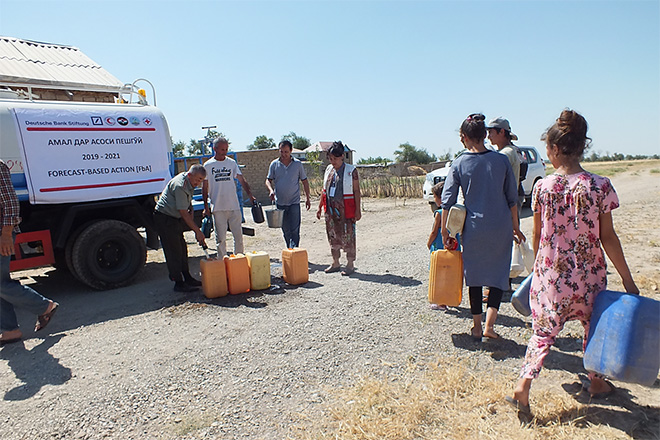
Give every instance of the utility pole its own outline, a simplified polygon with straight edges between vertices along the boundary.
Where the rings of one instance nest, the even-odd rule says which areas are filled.
[[[218,126],[215,125],[211,126],[206,126],[200,127],[204,130],[208,130],[203,141],[201,141],[202,147],[202,154],[206,154],[206,146],[212,153],[212,142],[213,140],[211,136],[211,130],[217,128],[217,127]]]

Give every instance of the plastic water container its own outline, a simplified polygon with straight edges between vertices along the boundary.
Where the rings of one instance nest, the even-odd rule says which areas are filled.
[[[258,251],[254,251],[246,254],[248,265],[250,272],[250,284],[251,290],[262,290],[270,287],[271,274],[270,271],[270,260],[269,256],[266,252]]]
[[[454,237],[458,234],[462,234],[466,216],[466,208],[461,204],[456,203],[450,208],[447,216],[446,227],[449,230],[450,236]]]
[[[531,316],[531,310],[529,302],[529,293],[533,274],[529,274],[523,281],[520,285],[515,291],[512,295],[511,299],[511,303],[515,310],[519,313],[524,316]]]
[[[586,370],[602,374],[616,380],[651,386],[657,378],[660,368],[660,302],[643,296],[605,290],[597,295],[594,305],[587,346],[585,351],[583,363]]]
[[[282,250],[282,256],[283,278],[288,284],[297,285],[307,283],[309,279],[308,259],[307,250],[300,248],[292,248]]]
[[[430,303],[451,306],[455,307],[460,305],[462,298],[463,276],[463,264],[461,252],[456,250],[449,250],[443,249],[432,252],[430,269],[428,297]]]
[[[224,259],[227,275],[228,289],[230,294],[236,294],[245,293],[250,291],[250,272],[247,257],[242,254],[232,255]]]
[[[223,259],[204,259],[200,261],[200,266],[202,281],[202,288],[204,295],[208,298],[215,298],[227,295],[229,291],[228,288],[225,264]]]

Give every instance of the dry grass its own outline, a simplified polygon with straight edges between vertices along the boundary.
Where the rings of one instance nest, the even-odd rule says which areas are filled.
[[[365,377],[355,384],[339,389],[330,390],[325,414],[321,420],[306,420],[294,427],[289,438],[303,440],[333,439],[338,440],[357,439],[361,440],[448,439],[596,439],[631,438],[619,430],[609,427],[607,411],[579,403],[559,387],[550,391],[541,389],[532,391],[532,402],[535,419],[529,424],[521,424],[514,410],[502,401],[504,396],[510,393],[516,377],[506,377],[496,371],[475,372],[464,362],[440,361],[429,367],[411,365],[405,373],[397,377]]]
[[[645,171],[652,167],[660,164],[660,160],[654,159],[649,159],[647,160],[621,161],[605,162],[581,162],[582,167],[588,171],[603,176],[611,177],[624,172],[636,172]],[[547,161],[546,175],[552,174],[554,171],[552,164]],[[655,173],[659,171],[652,169],[651,168],[648,173]]]

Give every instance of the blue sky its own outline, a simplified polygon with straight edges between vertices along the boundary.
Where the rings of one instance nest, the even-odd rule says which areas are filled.
[[[437,155],[460,148],[457,130],[468,113],[483,112],[487,117],[506,116],[520,139],[517,145],[534,145],[545,155],[540,136],[566,106],[581,112],[589,122],[594,151],[630,154],[660,154],[660,1],[586,1],[292,1],[64,1],[0,0],[0,35],[75,46],[123,82],[146,77],[156,86],[157,104],[166,115],[174,141],[203,137],[202,125],[215,125],[230,138],[233,150],[242,150],[262,133],[278,141],[291,130],[314,141],[342,140],[355,150],[358,157],[380,156],[391,157],[401,143],[408,142]]]

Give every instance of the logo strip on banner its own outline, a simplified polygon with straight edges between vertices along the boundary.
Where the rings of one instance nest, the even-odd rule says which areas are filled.
[[[54,188],[40,188],[39,191],[42,192],[50,192],[63,191],[84,189],[88,189],[110,187],[139,184],[148,183],[158,182],[166,180],[163,178],[156,178],[150,179],[137,181],[112,183],[102,184],[84,185],[64,187]]]
[[[110,128],[102,128],[90,127],[80,128],[58,127],[27,127],[26,130],[29,131],[156,131],[156,128],[122,128],[118,127]]]

